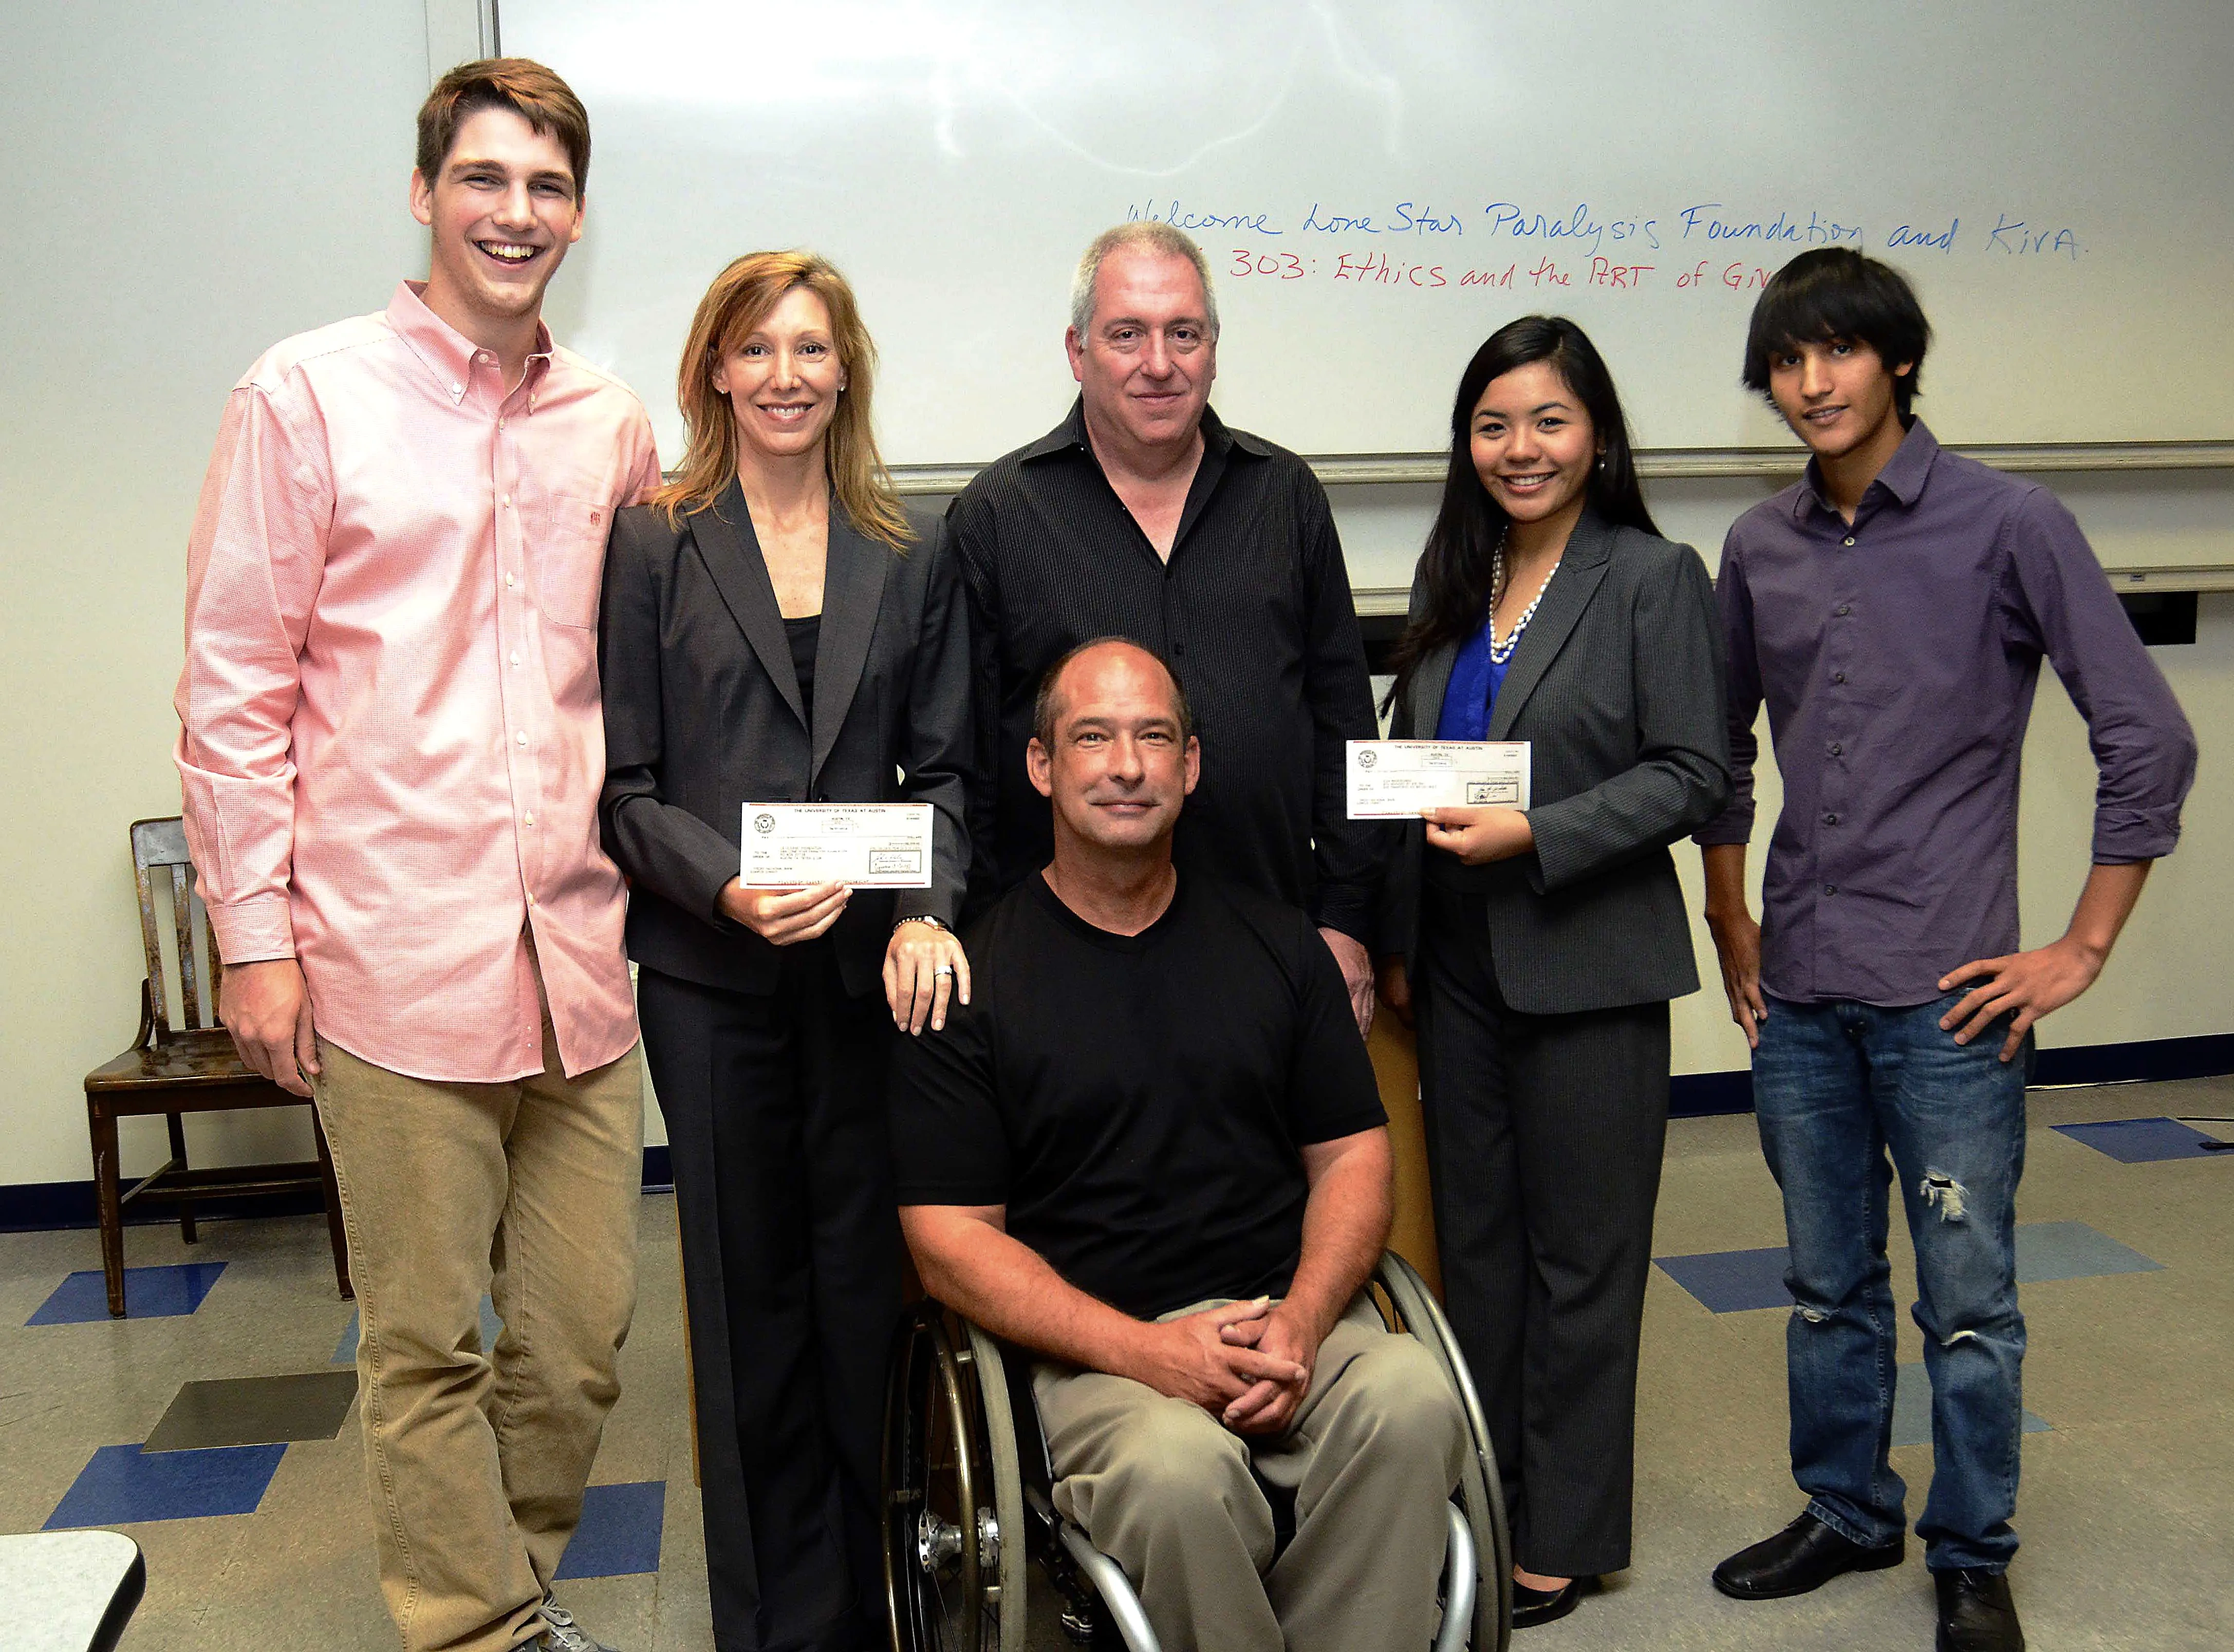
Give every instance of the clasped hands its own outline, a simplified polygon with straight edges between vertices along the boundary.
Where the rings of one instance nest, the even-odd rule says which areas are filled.
[[[965,1006],[970,1000],[970,972],[960,939],[945,929],[918,922],[904,922],[897,925],[887,944],[882,975],[888,1004],[897,1028],[918,1036],[927,1023],[935,1031],[944,1029],[948,1009],[957,994]],[[748,889],[735,878],[722,889],[718,904],[722,914],[779,947],[794,944],[825,934],[846,910],[852,891],[846,885],[829,883],[794,889]]]
[[[1238,1434],[1271,1435],[1286,1430],[1310,1386],[1319,1341],[1284,1303],[1263,1296],[1203,1310],[1143,1327],[1146,1346],[1135,1376],[1159,1392],[1199,1406]]]

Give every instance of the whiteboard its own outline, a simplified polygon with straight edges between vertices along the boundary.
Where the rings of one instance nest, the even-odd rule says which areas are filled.
[[[1226,419],[1309,454],[1411,454],[1443,447],[1456,377],[1480,339],[1517,314],[1572,315],[1607,355],[1646,448],[1788,446],[1781,423],[1737,385],[1747,316],[1765,275],[1810,244],[1855,245],[1910,271],[1937,330],[1919,407],[1943,441],[1981,443],[2221,441],[2234,437],[2234,7],[2221,0],[2149,0],[2109,8],[2048,0],[1718,0],[1519,5],[1509,0],[502,0],[501,49],[550,62],[583,95],[596,130],[586,233],[550,297],[562,339],[628,378],[650,406],[664,454],[680,453],[675,362],[694,305],[717,269],[744,250],[803,245],[831,257],[855,284],[882,356],[878,417],[887,460],[920,465],[983,462],[1048,428],[1075,394],[1061,344],[1071,270],[1094,233],[1134,215],[1188,226],[1212,258],[1224,321],[1216,402]]]

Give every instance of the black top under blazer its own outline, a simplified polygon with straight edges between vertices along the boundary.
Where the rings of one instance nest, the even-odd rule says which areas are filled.
[[[898,916],[930,915],[953,923],[970,861],[963,797],[970,748],[968,617],[943,521],[911,512],[913,542],[904,553],[859,532],[833,500],[810,728],[782,618],[740,486],[733,480],[715,501],[670,526],[663,510],[639,506],[616,513],[604,571],[600,647],[607,766],[600,812],[604,847],[633,884],[625,932],[630,956],[645,967],[698,983],[753,994],[776,987],[781,950],[717,911],[719,891],[739,872],[742,806],[747,801],[927,802],[935,807],[931,887],[922,890],[857,890],[831,931],[846,991],[857,997],[878,988],[891,930]]]
[[[1494,976],[1506,1002],[1524,1014],[1559,1014],[1668,1000],[1698,989],[1690,925],[1669,846],[1718,814],[1730,793],[1723,659],[1711,581],[1696,552],[1585,513],[1572,532],[1558,570],[1513,654],[1493,708],[1486,738],[1531,741],[1532,853],[1463,872],[1464,886],[1485,895]],[[1424,872],[1424,824],[1410,822],[1389,879],[1380,952],[1401,952],[1416,979],[1419,902],[1438,895]],[[1423,658],[1392,715],[1392,738],[1434,738],[1458,645],[1448,643]],[[1425,606],[1425,584],[1414,579],[1409,612],[1416,624]]]

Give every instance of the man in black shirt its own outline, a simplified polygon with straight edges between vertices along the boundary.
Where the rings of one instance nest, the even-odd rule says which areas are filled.
[[[1154,657],[1131,643],[1103,639],[1060,661],[1041,691],[1028,772],[1054,806],[1053,862],[1009,893],[970,930],[975,993],[940,1034],[906,1042],[894,1074],[894,1130],[902,1222],[927,1287],[993,1332],[1047,1356],[1033,1377],[1056,1476],[1055,1504],[1133,1577],[1162,1645],[1227,1652],[1417,1652],[1433,1632],[1434,1588],[1465,1437],[1454,1399],[1431,1357],[1409,1337],[1389,1335],[1362,1294],[1390,1226],[1390,1153],[1374,1078],[1331,959],[1304,914],[1216,877],[1174,869],[1173,833],[1201,762],[1179,684]],[[1273,1515],[1255,1475],[1296,1493],[1297,1536],[1275,1564]]]
[[[1225,425],[1208,408],[1219,330],[1207,266],[1193,240],[1164,223],[1120,225],[1095,240],[1079,266],[1066,345],[1081,398],[1055,432],[987,467],[955,500],[948,519],[973,606],[980,778],[971,794],[975,908],[1038,872],[1049,857],[1048,813],[1024,772],[1036,689],[1049,666],[1072,647],[1102,635],[1129,637],[1170,662],[1194,708],[1209,765],[1177,839],[1179,867],[1229,877],[1311,913],[1337,959],[1361,1032],[1373,1013],[1368,942],[1383,846],[1379,826],[1346,819],[1343,742],[1376,735],[1367,669],[1342,552],[1323,488],[1298,456]]]

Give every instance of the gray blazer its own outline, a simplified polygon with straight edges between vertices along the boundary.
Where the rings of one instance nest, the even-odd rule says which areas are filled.
[[[633,884],[625,937],[631,958],[681,979],[748,993],[774,989],[780,950],[717,911],[718,891],[739,872],[742,804],[749,801],[929,802],[935,809],[932,887],[918,891],[857,891],[831,933],[846,990],[856,996],[877,988],[891,928],[898,915],[927,914],[953,922],[970,861],[963,796],[971,747],[968,618],[943,521],[911,515],[915,540],[904,555],[859,532],[833,502],[810,726],[774,594],[740,486],[733,480],[715,502],[670,527],[664,512],[643,506],[617,513],[605,565],[600,643],[607,762],[600,813],[604,847]]]
[[[1532,741],[1532,854],[1466,872],[1467,885],[1485,894],[1493,963],[1504,999],[1521,1013],[1557,1014],[1667,1000],[1698,989],[1689,926],[1669,846],[1715,817],[1730,793],[1722,651],[1711,582],[1696,552],[1586,513],[1575,527],[1558,570],[1515,652],[1493,706],[1486,738]],[[1401,952],[1416,975],[1419,901],[1437,896],[1423,880],[1424,826],[1409,822],[1387,888],[1381,952]],[[1433,738],[1457,650],[1442,646],[1421,662],[1393,714],[1392,737]],[[1414,579],[1410,613],[1416,623],[1425,604],[1425,584]]]

